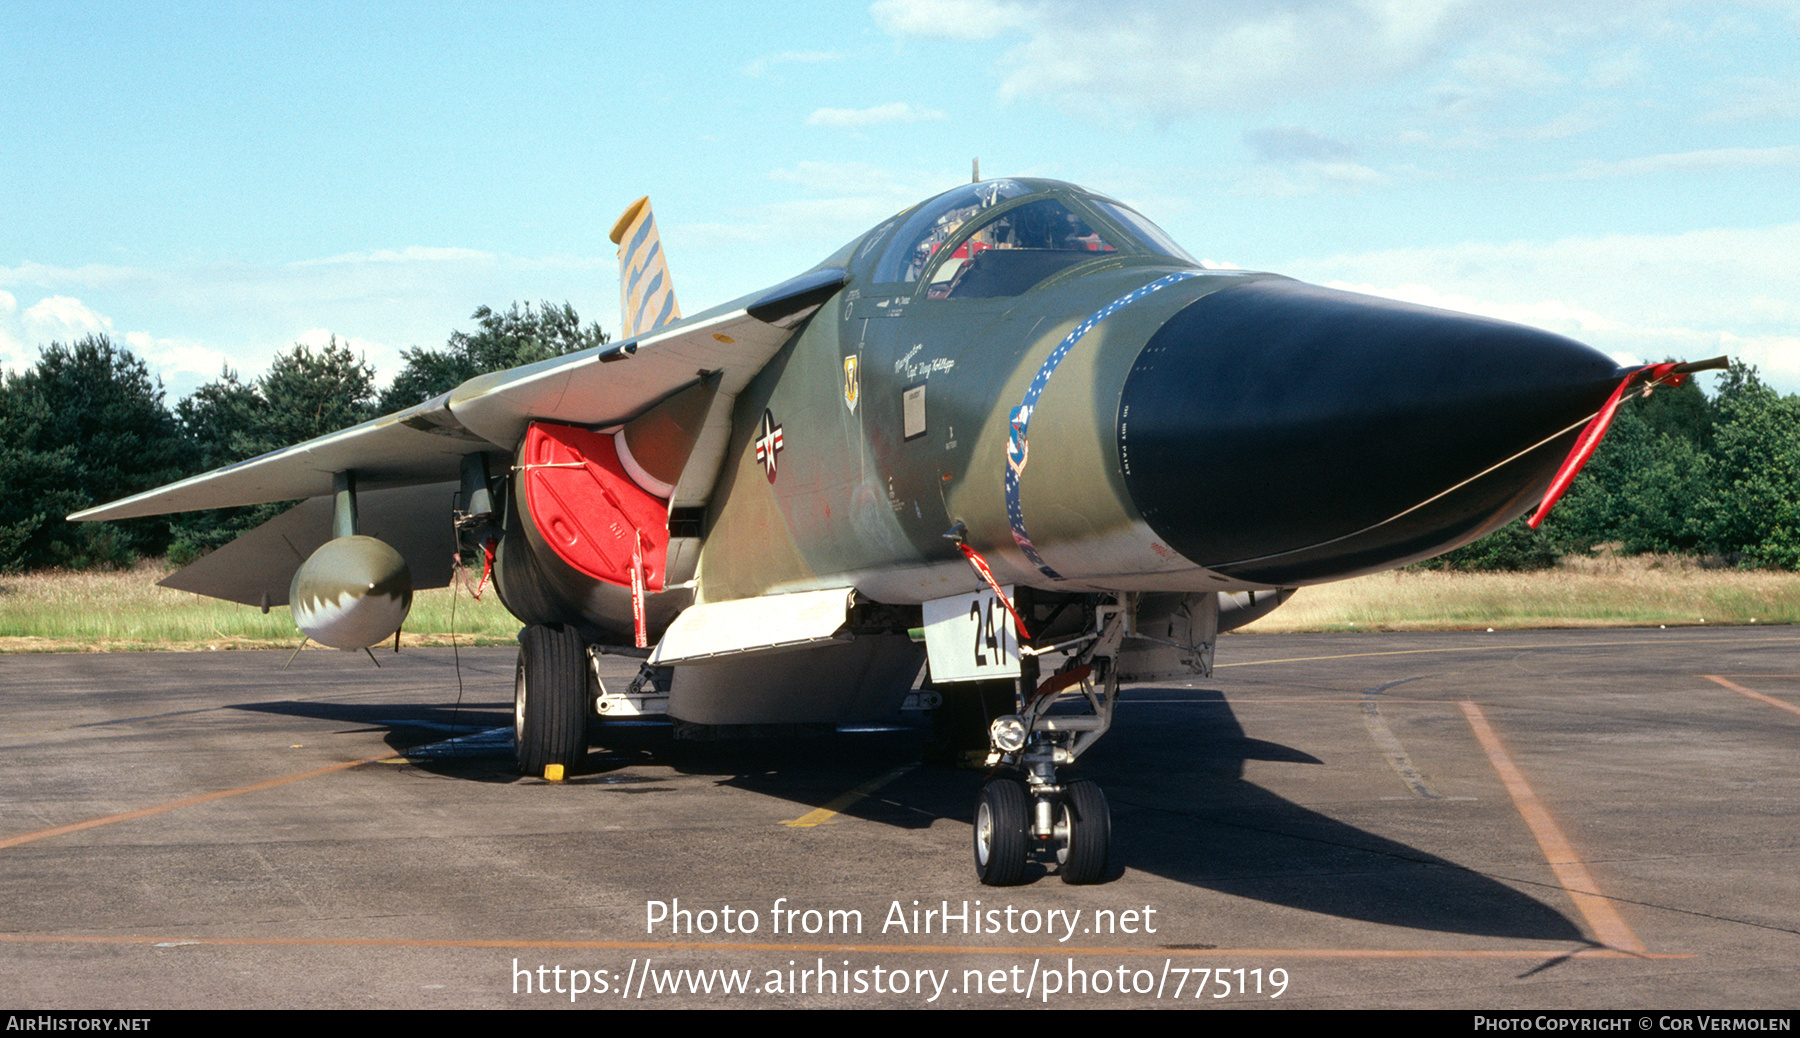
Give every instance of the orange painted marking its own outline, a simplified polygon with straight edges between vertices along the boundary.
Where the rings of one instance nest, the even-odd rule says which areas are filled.
[[[87,820],[1,839],[0,850],[39,840],[106,825],[151,816],[185,807],[266,789],[327,774],[394,757],[393,753],[385,753],[379,756],[325,766],[305,772],[271,779],[242,787],[214,792],[141,809]]]
[[[675,951],[890,954],[1035,955],[1190,958],[1443,959],[1537,960],[1567,958],[1628,958],[1683,959],[1691,954],[1638,954],[1615,949],[1513,949],[1509,950],[1236,948],[906,945],[797,943],[513,940],[481,939],[191,937],[163,937],[134,935],[0,934],[0,943],[145,944],[284,947],[511,948],[570,950]]]
[[[1755,692],[1717,675],[1700,675],[1703,677],[1723,687],[1748,697],[1796,714],[1800,714],[1800,707],[1761,693]]]
[[[1557,880],[1569,894],[1599,942],[1611,948],[1634,954],[1644,953],[1645,947],[1607,898],[1597,892],[1597,886],[1577,854],[1513,762],[1476,703],[1464,701],[1460,706],[1477,738],[1540,847]]]
[[[1672,644],[1705,643],[1716,645],[1737,644],[1755,644],[1779,641],[1791,642],[1791,638],[1758,637],[1748,638],[1685,638],[1676,637],[1647,640],[1505,644],[1359,652],[1279,659],[1253,660],[1214,664],[1214,669],[1345,659],[1408,655],[1502,651],[1529,649],[1579,649],[1599,647],[1638,646],[1658,647]]]

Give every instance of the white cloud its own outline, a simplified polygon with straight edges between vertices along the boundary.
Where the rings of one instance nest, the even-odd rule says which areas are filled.
[[[1330,191],[1354,190],[1386,183],[1390,178],[1377,170],[1352,162],[1325,162],[1321,163],[1303,163],[1288,167],[1263,166],[1255,168],[1238,177],[1231,187],[1232,194],[1248,197],[1284,198]]]
[[[1300,276],[1348,289],[1524,323],[1571,336],[1611,354],[1645,360],[1702,359],[1724,353],[1757,365],[1767,380],[1785,392],[1800,392],[1800,263],[1800,222],[1757,228],[1716,228],[1669,235],[1615,235],[1501,243],[1474,242],[1437,248],[1387,250],[1284,265]]]
[[[230,365],[248,379],[264,372],[274,356],[321,328],[327,342],[332,331],[371,361],[382,381],[398,372],[402,347],[442,345],[452,328],[468,328],[470,314],[478,304],[503,307],[515,300],[570,300],[584,316],[614,328],[617,267],[613,255],[514,257],[455,247],[405,247],[371,250],[282,264],[213,264],[159,269],[94,266],[62,268],[31,262],[0,270],[0,336],[0,365],[18,369],[36,364],[38,348],[53,340],[70,341],[88,333],[108,333],[146,360],[164,380],[170,399],[180,399]]]
[[[1536,93],[1548,90],[1561,84],[1564,80],[1539,57],[1516,50],[1482,49],[1464,55],[1453,62],[1454,71],[1488,94],[1504,94],[1517,92]]]
[[[1582,163],[1573,171],[1557,175],[1554,179],[1594,179],[1623,176],[1639,176],[1649,174],[1698,172],[1736,168],[1800,165],[1800,146],[1787,145],[1759,148],[1735,147],[1641,156],[1615,161],[1588,160]]]
[[[38,361],[41,348],[52,342],[71,343],[90,334],[116,336],[114,321],[75,297],[62,295],[47,296],[21,309],[17,296],[0,290],[0,370],[17,373],[33,367]]]
[[[235,367],[232,358],[224,352],[195,340],[179,340],[156,337],[147,332],[133,331],[125,334],[124,343],[161,378],[171,401],[187,396],[200,385],[218,379],[226,367]]]
[[[43,341],[65,341],[91,334],[111,334],[112,322],[75,298],[66,296],[50,296],[25,309],[21,315],[25,331],[34,338]]]
[[[924,173],[903,173],[869,163],[804,161],[770,171],[769,180],[798,187],[805,197],[747,207],[730,223],[690,224],[684,228],[692,244],[741,257],[750,248],[750,254],[774,258],[777,251],[795,243],[827,241],[834,246],[848,241],[899,211],[944,188],[946,181],[940,176]],[[807,254],[784,259],[793,269],[771,266],[765,273],[768,285],[792,275],[794,270],[823,257]],[[746,291],[762,286],[745,284],[735,290]],[[741,258],[732,265],[742,266]]]
[[[1033,6],[996,0],[878,0],[870,8],[871,14],[882,29],[892,35],[936,40],[977,41],[994,39],[1008,32],[1031,24],[1035,18]]]
[[[1326,283],[1328,287],[1486,317],[1553,330],[1577,338],[1598,333],[1626,330],[1626,326],[1593,310],[1576,307],[1558,300],[1546,300],[1506,303],[1438,289],[1428,285],[1416,283],[1386,284],[1356,283],[1333,280]]]
[[[1393,77],[1437,58],[1447,45],[1458,0],[1408,3],[1339,3],[1299,0],[1282,3],[1225,2],[1209,6],[1201,17],[1189,3],[1145,2],[1099,6],[1059,0],[1039,6],[1022,26],[1026,39],[1000,62],[1008,70],[999,92],[1004,99],[1047,98],[1077,111],[1167,120],[1193,109],[1265,109],[1297,98],[1332,93],[1349,85]]]
[[[806,120],[806,125],[836,128],[859,128],[890,123],[912,123],[945,119],[941,111],[916,107],[904,102],[895,102],[888,104],[862,109],[820,108],[812,112]]]
[[[91,263],[76,267],[59,267],[26,260],[13,267],[0,267],[0,284],[43,291],[72,292],[88,292],[125,289],[141,289],[155,285],[163,276],[160,272],[143,268]]]
[[[879,0],[870,10],[877,27],[898,39],[943,42],[986,40],[998,45],[980,72],[998,72],[1000,100],[1029,105],[1048,104],[1107,125],[1170,124],[1199,112],[1277,112],[1301,103],[1355,103],[1352,118],[1385,117],[1422,133],[1416,141],[1487,147],[1517,136],[1514,124],[1529,123],[1525,136],[1556,137],[1592,132],[1599,114],[1616,124],[1619,110],[1655,104],[1651,70],[1704,52],[1711,61],[1722,44],[1706,42],[1767,32],[1777,19],[1749,4],[1736,19],[1668,0],[1600,0],[1574,5],[1552,0],[1257,0],[1124,0],[1102,5],[1079,0]],[[1752,113],[1793,112],[1800,94],[1779,75],[1744,84],[1711,118],[1741,120]],[[1574,108],[1581,114],[1558,118],[1546,105]],[[1584,107],[1602,99],[1609,109]]]
[[[866,194],[873,190],[880,193],[913,190],[912,185],[884,167],[862,162],[828,162],[803,159],[790,167],[771,171],[768,176],[772,181],[796,185],[808,191],[835,194],[849,193]]]
[[[230,360],[225,353],[196,342],[156,338],[143,331],[118,332],[116,320],[74,297],[49,296],[21,310],[14,295],[0,290],[0,368],[16,373],[33,367],[38,361],[41,348],[52,342],[70,343],[89,334],[108,335],[150,365],[151,371],[162,379],[172,398],[183,396],[201,383],[217,377],[223,365]]]
[[[467,248],[411,246],[400,249],[377,250],[347,253],[318,259],[297,261],[292,265],[298,267],[347,264],[384,263],[430,263],[486,261],[496,258],[493,254]]]
[[[1260,165],[1237,178],[1232,188],[1234,194],[1258,197],[1282,198],[1333,190],[1354,190],[1381,184],[1389,179],[1385,174],[1352,160],[1357,152],[1349,145],[1300,126],[1262,128],[1244,132],[1243,139],[1257,154]]]
[[[1242,137],[1257,153],[1260,159],[1267,162],[1322,162],[1344,160],[1353,157],[1356,151],[1349,145],[1300,126],[1285,126],[1253,129],[1245,132]]]
[[[26,348],[19,329],[17,299],[9,293],[0,289],[0,372],[15,373],[30,364],[25,352]]]
[[[1620,89],[1638,84],[1651,71],[1641,53],[1636,48],[1623,51],[1604,53],[1596,57],[1589,65],[1584,82],[1589,87],[1606,90]]]
[[[1734,79],[1719,89],[1724,99],[1714,108],[1698,118],[1698,122],[1711,124],[1743,122],[1757,120],[1780,120],[1800,117],[1800,80],[1759,77]]]

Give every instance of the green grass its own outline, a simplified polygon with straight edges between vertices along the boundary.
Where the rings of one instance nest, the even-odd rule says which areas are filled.
[[[1683,558],[1572,558],[1556,569],[1532,573],[1462,573],[1438,571],[1397,571],[1300,590],[1287,605],[1245,629],[1249,633],[1320,631],[1800,623],[1800,574],[1706,568]],[[165,569],[148,564],[125,572],[47,573],[0,577],[0,651],[98,651],[148,649],[187,650],[293,647],[300,639],[285,606],[264,615],[259,610],[155,586]],[[408,645],[448,644],[453,634],[458,644],[513,645],[520,624],[504,610],[490,586],[478,603],[465,592],[442,589],[418,592],[402,641]]]
[[[1333,630],[1401,630],[1800,623],[1800,573],[1705,568],[1687,559],[1648,556],[1629,558],[1570,558],[1554,569],[1519,573],[1471,573],[1401,570],[1301,590],[1283,607],[1245,630],[1266,633]]]
[[[205,650],[210,649],[292,647],[301,639],[285,606],[264,614],[257,609],[155,586],[167,570],[157,565],[144,565],[122,572],[52,572],[0,577],[0,651],[99,651],[141,649]],[[438,589],[418,592],[403,634],[403,644],[447,644],[453,631],[459,644],[512,644],[520,625],[500,605],[490,585],[478,603],[465,592]]]

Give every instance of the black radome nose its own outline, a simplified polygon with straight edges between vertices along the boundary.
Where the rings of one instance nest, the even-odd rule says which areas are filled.
[[[1271,278],[1245,282],[1198,299],[1165,323],[1143,348],[1122,389],[1118,428],[1121,463],[1133,502],[1155,532],[1190,560],[1219,572],[1270,585],[1316,582],[1383,569],[1435,555],[1504,525],[1536,503],[1585,422],[1604,402],[1624,373],[1606,355],[1568,338],[1505,322]]]

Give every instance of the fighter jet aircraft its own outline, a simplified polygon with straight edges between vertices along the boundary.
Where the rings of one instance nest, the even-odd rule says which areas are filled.
[[[303,498],[304,503],[163,582],[264,608],[287,603],[307,636],[337,648],[369,647],[396,635],[415,587],[445,585],[456,550],[476,552],[521,630],[514,731],[521,769],[534,774],[583,759],[591,721],[646,713],[709,726],[858,721],[890,714],[911,694],[972,727],[998,776],[980,790],[973,837],[978,876],[988,885],[1020,882],[1030,857],[1052,858],[1065,881],[1095,882],[1108,871],[1110,817],[1102,790],[1067,771],[1109,726],[1121,679],[1210,674],[1217,634],[1272,610],[1298,587],[1405,565],[1471,541],[1519,517],[1576,467],[1626,388],[1683,377],[1672,365],[1626,371],[1592,348],[1533,328],[1312,286],[1268,273],[1204,268],[1131,206],[1062,182],[1005,178],[962,185],[899,213],[787,282],[682,319],[647,200],[633,204],[611,234],[620,247],[624,338],[613,344],[482,377],[406,411],[72,516],[89,521]],[[602,651],[644,655],[640,676],[624,688],[604,688],[591,663]]]

